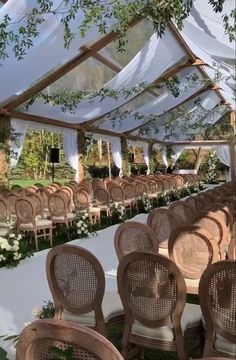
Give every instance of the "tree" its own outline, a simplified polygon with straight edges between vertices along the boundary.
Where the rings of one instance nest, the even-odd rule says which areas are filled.
[[[173,20],[180,29],[183,24],[183,20],[188,16],[193,5],[193,0],[167,0],[135,0],[131,2],[120,0],[61,0],[59,4],[52,0],[37,0],[38,5],[32,8],[31,12],[23,16],[16,21],[20,27],[16,27],[16,31],[12,30],[9,25],[13,23],[10,14],[6,14],[0,24],[0,36],[1,40],[0,47],[0,59],[4,60],[8,55],[8,45],[12,44],[13,53],[17,59],[22,59],[26,54],[28,49],[33,46],[33,40],[40,34],[39,29],[39,25],[45,22],[46,17],[50,14],[61,17],[61,22],[64,28],[65,47],[68,48],[78,32],[83,38],[91,27],[95,24],[101,34],[107,33],[107,20],[113,18],[117,21],[115,29],[118,34],[117,46],[120,51],[124,50],[130,26],[134,20],[142,18],[147,18],[151,20],[155,29],[159,35],[163,34],[170,20]],[[236,15],[236,10],[234,9],[228,14],[223,14],[223,19],[225,32],[229,37],[232,42],[236,37],[235,21]],[[222,12],[224,4],[227,0],[207,0],[215,12]],[[83,20],[74,32],[71,25],[81,10],[85,16]]]

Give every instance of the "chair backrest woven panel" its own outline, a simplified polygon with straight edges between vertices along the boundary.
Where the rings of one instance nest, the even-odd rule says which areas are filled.
[[[47,360],[64,359],[68,358],[75,360],[123,360],[123,358],[119,352],[106,338],[90,328],[66,321],[53,319],[45,319],[35,321],[23,329],[17,344],[16,355],[16,360]],[[52,348],[63,352],[63,355],[56,354],[52,353]],[[70,352],[71,356],[67,357],[65,351]]]
[[[157,191],[156,189],[156,185],[154,181],[147,181],[147,182],[146,186],[147,184],[148,193],[153,194]]]
[[[27,197],[31,202],[33,205],[34,206],[36,215],[42,215],[43,209],[43,204],[41,199],[39,195],[35,193],[35,194],[28,195]]]
[[[178,221],[174,213],[171,212],[171,210],[165,209],[155,209],[149,213],[147,220],[147,224],[153,229],[156,235],[159,246],[163,248],[167,248],[168,246],[168,241],[170,234],[178,225]]]
[[[183,224],[188,224],[189,222],[192,218],[193,214],[194,214],[192,209],[186,202],[182,201],[176,201],[170,205],[169,209],[173,211]]]
[[[9,210],[7,201],[1,196],[0,197],[0,221],[6,221],[9,215]]]
[[[130,221],[122,224],[117,228],[115,235],[115,247],[118,258],[121,259],[125,255],[129,253],[134,251],[138,251],[158,253],[158,246],[155,234],[152,229],[148,226],[144,224],[136,222]]]
[[[109,203],[109,195],[108,191],[104,188],[95,188],[94,193],[95,198],[98,205],[108,205]]]
[[[123,202],[123,201],[125,197],[124,192],[122,188],[118,186],[111,186],[110,189],[109,189],[112,201],[117,202]]]
[[[155,183],[156,181],[156,187],[158,192],[163,192],[164,190],[164,186],[162,181],[161,180],[157,180],[156,178]]]
[[[118,288],[124,307],[126,313],[128,309],[132,312],[133,318],[144,324],[152,326],[162,326],[171,322],[171,314],[175,311],[177,303],[180,301],[178,309],[178,315],[181,316],[186,298],[186,288],[183,277],[174,263],[164,256],[156,254],[142,253],[137,252],[128,255],[121,260],[118,270]]]
[[[48,204],[49,209],[53,217],[54,216],[64,216],[67,210],[67,206],[65,197],[62,195],[58,193],[54,193],[49,197]]]
[[[135,189],[133,185],[128,183],[124,183],[122,186],[123,190],[124,190],[125,196],[127,199],[134,199],[135,197]]]
[[[87,209],[89,205],[89,202],[88,197],[86,192],[82,190],[78,190],[75,194],[74,192],[74,200],[75,208],[83,210],[83,209]]]
[[[15,204],[17,199],[20,196],[16,193],[11,193],[7,196],[7,200],[11,214],[16,214]]]
[[[218,247],[216,242],[212,239],[212,235],[204,229],[197,226],[181,226],[173,231],[170,236],[168,246],[169,254],[170,258],[174,261],[182,273],[184,277],[195,279],[199,279],[204,270],[213,262],[218,260]]]
[[[51,360],[58,359],[58,357],[53,353],[53,349],[55,349],[55,348],[64,352],[67,350],[72,349],[72,354],[73,360],[100,360],[100,359],[89,351],[83,348],[81,348],[71,343],[68,343],[63,341],[59,341],[51,339],[46,339],[42,338],[35,341],[32,346],[31,352],[31,356],[32,356],[31,360]]]
[[[200,302],[203,313],[203,315],[207,325],[213,323],[217,333],[218,333],[235,344],[236,330],[236,262],[232,260],[224,260],[214,264],[204,272],[200,282],[199,288]]]
[[[17,217],[20,223],[26,224],[27,223],[32,223],[35,219],[35,210],[31,201],[25,198],[20,198],[16,200],[16,211]]]
[[[104,294],[105,280],[103,269],[97,259],[90,253],[84,249],[69,245],[65,245],[63,246],[59,246],[50,251],[47,258],[47,275],[51,291],[56,304],[57,303],[63,308],[70,312],[77,314],[84,313],[95,309],[96,304],[100,305]]]
[[[87,305],[94,301],[96,295],[96,291],[98,286],[98,280],[95,272],[92,265],[84,258],[74,254],[58,254],[55,259],[54,265],[54,269],[56,284],[60,290],[64,298],[64,302],[69,304],[69,306],[76,307],[82,307]]]

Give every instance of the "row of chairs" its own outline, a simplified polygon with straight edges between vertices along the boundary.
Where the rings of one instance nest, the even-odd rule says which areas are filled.
[[[123,343],[123,355],[125,360],[140,355],[144,347],[166,351],[176,351],[179,359],[187,359],[188,355],[185,345],[185,341],[198,335],[202,336],[205,330],[205,337],[204,356],[220,355],[228,357],[234,357],[236,348],[236,320],[235,316],[236,306],[236,261],[222,260],[208,266],[202,275],[199,286],[199,296],[201,308],[197,305],[186,303],[186,285],[181,271],[171,259],[159,254],[134,251],[122,257],[118,267],[117,274],[118,294],[113,293],[113,298],[108,303],[105,299],[108,295],[104,292],[105,286],[104,273],[101,265],[94,255],[82,248],[69,245],[61,245],[51,250],[47,257],[47,277],[55,306],[55,319],[64,320],[91,327],[103,335],[106,335],[106,327],[111,324],[124,321]]]

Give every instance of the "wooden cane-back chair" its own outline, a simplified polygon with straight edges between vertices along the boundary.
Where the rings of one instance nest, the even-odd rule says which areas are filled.
[[[37,193],[31,193],[33,194],[26,195],[26,199],[27,197],[31,202],[35,208],[35,212],[37,217],[39,218],[43,218],[44,217],[43,212],[43,202],[41,196]]]
[[[192,219],[194,215],[194,212],[191,206],[189,205],[184,201],[183,201],[180,200],[173,203],[169,206],[169,210],[173,211],[178,218],[179,222],[179,224],[186,225],[191,224]]]
[[[34,236],[36,248],[38,252],[38,239],[42,237],[44,238],[48,237],[51,247],[52,245],[52,222],[48,220],[42,219],[36,219],[36,208],[33,204],[28,198],[24,197],[25,198],[18,198],[15,205],[18,225],[18,229],[24,232]]]
[[[110,196],[108,190],[104,188],[100,187],[95,187],[94,190],[94,197],[96,201],[96,206],[101,209],[99,210],[102,212],[106,212],[107,217],[111,217],[111,211]]]
[[[168,247],[168,240],[171,233],[179,224],[178,219],[172,211],[168,209],[153,209],[149,214],[147,219],[147,223],[154,231],[155,232],[159,247],[162,248],[167,249]]]
[[[9,230],[9,228],[7,222],[7,221],[10,217],[10,209],[7,201],[4,197],[0,195],[0,236],[4,236]]]
[[[75,218],[75,214],[70,212],[69,204],[67,195],[63,192],[58,191],[57,193],[51,194],[48,201],[48,205],[51,217],[52,222],[56,225],[59,224],[64,224],[67,226],[72,224]]]
[[[182,177],[183,176],[177,175],[175,175],[176,185],[177,183],[177,189],[181,189],[184,185],[184,181]]]
[[[50,360],[57,357],[55,353],[53,353],[53,349],[57,349],[65,352],[66,350],[71,351],[72,360],[122,360],[123,358],[115,347],[104,337],[93,330],[70,322],[52,319],[44,319],[33,322],[23,330],[17,343],[16,360]]]
[[[116,253],[119,260],[124,256],[129,253],[135,251],[145,251],[149,252],[158,253],[158,245],[157,241],[156,236],[153,230],[147,225],[133,221],[129,221],[119,225],[116,231],[114,241]]]
[[[235,359],[236,351],[236,261],[230,260],[224,260],[213,264],[205,270],[201,278],[199,286],[199,298],[204,320],[206,331],[205,337],[206,337],[203,355],[205,357],[213,355],[230,357]]]
[[[13,191],[7,196],[7,200],[11,215],[11,216],[15,217],[16,216],[15,203],[17,199],[18,197],[19,199],[19,194],[17,192],[13,192]]]
[[[70,321],[91,327],[95,329],[105,336],[106,330],[106,325],[113,317],[123,315],[123,309],[118,294],[105,293],[105,277],[103,269],[100,263],[94,255],[87,250],[78,246],[68,245],[60,245],[51,250],[47,255],[46,266],[47,278],[54,302],[55,306],[55,318]]]
[[[125,326],[123,334],[123,355],[125,360],[138,355],[137,353],[145,347],[167,351],[176,351],[179,359],[183,360],[187,358],[184,344],[184,340],[196,335],[199,331],[201,319],[200,306],[191,304],[185,304],[186,298],[186,286],[182,274],[174,263],[164,256],[157,254],[134,252],[122,258],[119,264],[117,276],[118,278],[118,289],[125,311]],[[130,344],[137,345],[135,349],[130,350]]]
[[[227,227],[230,229],[232,228],[234,221],[234,217],[231,211],[230,207],[227,206],[227,205],[217,202],[213,202],[215,203],[209,204],[203,209],[206,211],[214,212],[216,214],[223,219],[221,220],[224,221]]]
[[[201,227],[207,230],[212,236],[213,240],[215,240],[217,244],[218,245],[220,258],[223,259],[225,256],[225,249],[227,242],[227,241],[229,234],[228,235],[229,230],[227,229],[226,225],[215,213],[211,212],[202,211],[197,214],[193,219],[193,225],[196,225]]]
[[[211,234],[204,229],[194,225],[189,226],[182,226],[175,229],[170,235],[168,245],[168,250],[170,259],[173,260],[180,270],[184,277],[186,282],[188,292],[198,294],[198,288],[199,280],[204,270],[219,259],[219,252],[217,243],[213,239]]]

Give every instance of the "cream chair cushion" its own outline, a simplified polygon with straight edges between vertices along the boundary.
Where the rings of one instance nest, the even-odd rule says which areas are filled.
[[[36,221],[36,228],[48,228],[52,227],[52,221],[44,219],[39,219],[37,220]],[[33,229],[33,225],[32,223],[28,223],[26,224],[20,224],[20,229],[29,230]]]
[[[52,219],[52,221],[65,221],[65,217],[63,216],[54,216],[50,219]],[[75,219],[76,215],[73,213],[67,213],[67,220],[71,220]]]
[[[102,309],[105,322],[106,323],[113,317],[115,316],[122,315],[124,312],[122,304],[118,293],[113,293],[105,292],[102,304]],[[93,327],[96,325],[95,322],[95,315],[94,311],[87,313],[88,314],[78,315],[72,314],[65,310],[64,310],[62,314],[62,319],[65,320],[77,323],[84,325]]]
[[[167,257],[169,257],[168,248],[163,248],[159,247],[159,254],[163,255]]]
[[[151,328],[144,325],[135,320],[132,327],[132,333],[143,337],[168,341],[174,341],[174,333],[172,328],[168,326],[164,326],[157,328]],[[186,303],[182,316],[181,320],[181,324],[183,335],[187,329],[194,327],[199,326],[201,322],[201,310],[199,305],[191,304]]]

